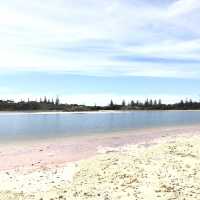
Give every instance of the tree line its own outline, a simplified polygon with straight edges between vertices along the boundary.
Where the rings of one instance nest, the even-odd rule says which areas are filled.
[[[61,103],[59,98],[58,96],[55,100],[52,98],[48,98],[45,96],[44,98],[40,98],[38,102],[38,100],[30,100],[29,98],[25,101],[26,100],[22,100],[18,102],[16,102],[13,100],[0,100],[0,111],[91,111],[100,109],[100,107],[96,106],[89,106],[74,104],[65,104]]]
[[[39,101],[35,100],[31,100],[27,99],[26,101],[22,100],[18,102],[16,102],[12,100],[0,100],[0,111],[51,111],[55,110],[62,111],[88,111],[109,110],[191,110],[196,110],[200,109],[200,102],[189,100],[181,100],[180,102],[172,104],[168,104],[162,103],[161,99],[157,100],[147,99],[144,102],[137,100],[136,101],[132,100],[130,102],[126,102],[124,99],[121,103],[122,104],[116,104],[112,99],[110,102],[107,106],[98,106],[96,105],[92,106],[73,104],[61,103],[59,98],[58,96],[55,100],[52,98],[50,99],[46,97],[42,98],[41,97]]]
[[[109,105],[108,108],[110,108],[112,110],[196,110],[200,109],[200,102],[194,101],[193,102],[191,98],[188,102],[188,100],[181,100],[181,101],[177,103],[171,104],[162,103],[162,101],[160,98],[159,100],[145,99],[147,100],[143,102],[136,100],[138,101],[131,100],[130,102],[126,103],[124,99],[121,104],[116,104],[111,100]]]

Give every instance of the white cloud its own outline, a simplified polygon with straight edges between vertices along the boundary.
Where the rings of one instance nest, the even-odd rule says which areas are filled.
[[[170,5],[169,10],[169,16],[173,17],[182,16],[189,13],[195,11],[193,10],[199,11],[200,7],[200,1],[198,0],[178,0],[176,1]]]
[[[125,75],[185,77],[199,77],[198,61],[200,64],[199,54],[200,50],[199,45],[200,37],[199,18],[200,4],[198,0],[190,0],[168,1],[165,4],[161,1],[151,1],[151,3],[145,0],[124,1],[116,0],[107,1],[81,0],[76,1],[64,0],[60,0],[56,1],[50,0],[41,1],[37,0],[30,2],[23,0],[0,0],[0,56],[1,54],[0,67],[1,71],[6,70],[16,71],[17,70],[67,72],[101,75]],[[136,57],[170,59],[170,64],[166,61],[142,62],[134,59]],[[114,58],[122,56],[133,56],[132,60],[119,60]],[[179,64],[176,60],[180,60]]]

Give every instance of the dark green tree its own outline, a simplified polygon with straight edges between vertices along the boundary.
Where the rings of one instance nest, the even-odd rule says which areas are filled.
[[[45,95],[44,100],[44,101],[42,102],[47,103],[47,99]]]
[[[109,107],[113,108],[114,104],[112,100],[111,99],[109,106]]]
[[[147,107],[149,106],[149,102],[148,98],[147,98],[144,104],[146,108]]]
[[[153,106],[153,101],[154,100],[150,99],[149,104],[149,106]]]
[[[132,99],[130,106],[131,104],[131,107],[134,107],[135,105],[135,103]]]
[[[59,105],[60,101],[58,95],[55,102],[56,105]]]
[[[122,102],[122,107],[125,107],[126,105],[126,103],[124,99]]]

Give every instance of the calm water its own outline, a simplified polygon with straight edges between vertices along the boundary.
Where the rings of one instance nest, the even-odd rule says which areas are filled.
[[[29,139],[37,139],[55,137],[59,137],[77,135],[85,135],[97,133],[103,133],[123,130],[143,128],[158,127],[162,126],[183,125],[197,124],[200,123],[200,112],[194,111],[168,111],[137,111],[135,112],[122,112],[114,113],[116,112],[104,113],[59,113],[49,114],[19,113],[21,114],[13,113],[0,113],[0,140],[3,141]]]

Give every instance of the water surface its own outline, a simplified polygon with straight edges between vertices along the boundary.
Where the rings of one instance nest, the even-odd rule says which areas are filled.
[[[174,126],[185,125],[200,124],[200,111],[134,111],[132,112],[116,112],[72,113],[12,113],[0,113],[0,140],[3,141],[30,140],[37,139],[41,139],[58,137],[77,136],[87,135],[99,133],[99,134],[104,133],[111,133],[115,131],[120,131],[133,129],[148,128],[160,127],[165,126]]]

